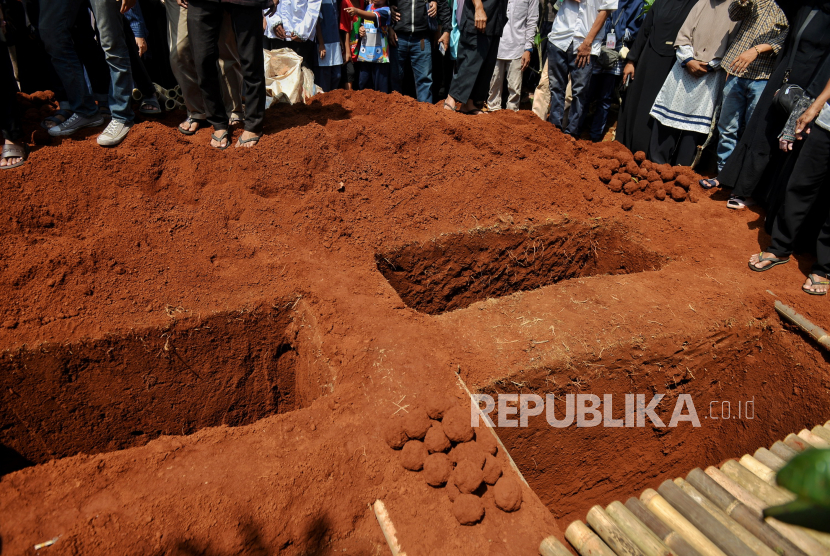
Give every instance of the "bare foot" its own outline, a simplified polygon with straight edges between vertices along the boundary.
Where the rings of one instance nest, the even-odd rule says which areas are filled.
[[[444,109],[450,110],[451,111],[455,111],[457,107],[457,103],[456,103],[455,99],[450,96],[448,96],[445,100],[443,105]]]
[[[248,131],[244,131],[235,145],[236,148],[251,148],[255,146],[262,135],[252,132]]]
[[[802,287],[806,292],[812,292],[816,294],[826,294],[830,285],[830,281],[825,277],[814,274],[810,274]]]
[[[21,161],[23,157],[15,157],[13,158],[0,158],[0,167],[10,166],[15,164]],[[13,145],[24,146],[23,143],[10,141],[11,140],[5,140],[5,145]]]
[[[179,125],[179,128],[184,131],[194,132],[198,130],[204,121],[195,120],[189,118]]]

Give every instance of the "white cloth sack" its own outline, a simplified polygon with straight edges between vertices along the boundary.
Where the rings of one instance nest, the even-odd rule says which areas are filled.
[[[277,102],[282,102],[293,104],[307,100],[315,93],[314,77],[312,71],[302,66],[302,57],[287,48],[273,50],[264,50],[264,60],[266,91],[266,108]]]

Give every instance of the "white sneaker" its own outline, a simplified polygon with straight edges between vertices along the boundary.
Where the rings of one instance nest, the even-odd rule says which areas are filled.
[[[103,125],[105,120],[101,114],[96,114],[89,117],[75,113],[62,123],[47,129],[50,136],[68,136],[85,127],[95,127]]]
[[[126,137],[133,124],[116,120],[111,120],[102,134],[98,136],[97,141],[99,145],[107,147],[115,146],[121,143]]]

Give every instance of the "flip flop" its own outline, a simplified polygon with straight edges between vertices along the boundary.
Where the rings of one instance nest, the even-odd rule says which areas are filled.
[[[232,116],[229,121],[229,125],[231,126],[244,123],[244,118],[239,116]]]
[[[14,164],[0,167],[0,169],[10,169],[18,167],[24,164],[27,161],[28,147],[24,145],[4,144],[2,150],[2,154],[0,154],[0,158],[4,159],[17,158],[21,158],[21,160]]]
[[[211,145],[214,148],[218,150],[223,150],[227,149],[230,145],[229,133],[227,130],[223,130],[225,132],[221,136],[217,137],[215,134],[211,134],[211,138],[215,141],[221,144],[222,141],[228,139],[227,143],[223,146],[214,147]]]
[[[699,179],[699,185],[704,189],[708,190],[720,186],[720,185],[717,179]]]
[[[259,136],[255,136],[248,139],[241,139],[241,137],[238,141],[238,145],[243,145],[248,143],[252,143],[256,144],[261,139],[262,135],[257,135]]]
[[[197,119],[189,117],[183,122],[189,125],[193,123],[197,123],[198,127],[194,130],[184,130],[179,124],[178,128],[181,133],[188,136],[192,136],[200,129],[207,126],[207,121],[203,119]]]
[[[443,108],[446,110],[454,112],[458,109],[452,107],[445,101],[443,104]]]
[[[140,105],[139,112],[144,115],[155,116],[160,115],[162,112],[161,108],[158,102],[154,103],[145,99]]]
[[[814,280],[813,277],[819,278],[823,278],[816,274],[811,274],[807,276],[810,283],[810,287],[821,285],[830,285],[830,280],[825,279],[827,278],[826,276],[824,280]],[[808,289],[808,287],[802,286],[802,290],[809,295],[822,296],[826,295],[826,291],[819,292]]]
[[[763,256],[764,251],[759,254],[759,259],[756,263],[748,262],[749,268],[755,272],[763,272],[769,270],[775,266],[789,262],[789,258],[783,259],[774,256],[768,257]],[[770,264],[761,268],[755,266],[755,265],[763,262],[770,262]]]
[[[60,124],[64,122],[68,119],[73,115],[73,111],[66,109],[59,109],[43,120],[40,124],[42,128],[47,130]],[[45,125],[48,121],[55,125],[49,126]]]

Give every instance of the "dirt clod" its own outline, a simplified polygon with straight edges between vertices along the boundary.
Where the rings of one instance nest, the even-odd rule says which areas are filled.
[[[472,461],[468,459],[459,461],[452,474],[452,481],[458,488],[461,493],[471,493],[481,486],[484,476],[482,468]]]
[[[633,210],[632,209],[634,205],[633,202],[629,200],[625,200],[621,205],[622,210],[627,211]]]
[[[603,168],[598,171],[598,176],[600,180],[606,183],[608,183],[612,178],[612,173],[610,169],[606,168]]]
[[[470,409],[468,405],[456,405],[445,413],[442,423],[444,432],[449,439],[454,442],[467,442],[473,439],[474,435],[474,430],[471,424]]]
[[[671,195],[672,199],[678,202],[683,202],[686,198],[686,191],[680,187],[676,186],[671,189]]]
[[[458,463],[464,460],[468,460],[474,464],[478,469],[482,469],[485,463],[486,453],[476,442],[465,442],[457,445],[450,451],[450,458],[454,463]]]
[[[485,452],[494,456],[498,453],[498,444],[493,434],[486,426],[482,425],[477,428],[475,432],[475,443],[482,448]]]
[[[427,483],[432,486],[442,486],[448,481],[452,471],[452,464],[448,456],[442,453],[435,453],[428,456],[425,460],[423,466],[424,477]]]
[[[453,503],[453,514],[461,525],[473,525],[481,520],[484,515],[484,506],[481,499],[471,494],[460,494]]]
[[[419,440],[423,439],[430,429],[432,422],[429,418],[426,411],[423,408],[417,407],[410,410],[403,420],[403,427],[404,431],[409,438]]]
[[[403,419],[396,417],[389,420],[385,425],[383,431],[383,437],[387,444],[393,449],[398,450],[402,448],[408,439],[403,427]]]
[[[498,459],[488,453],[483,470],[484,474],[484,482],[489,485],[494,485],[502,475],[502,466]]]
[[[638,151],[634,153],[634,161],[638,164],[639,164],[643,163],[646,159],[646,153],[642,151]]]
[[[457,404],[457,401],[452,397],[445,395],[433,395],[428,397],[425,406],[427,414],[431,419],[440,420],[444,417],[445,412]]]
[[[423,442],[416,440],[409,440],[404,446],[401,453],[401,462],[404,468],[414,471],[420,471],[423,467],[425,461],[428,456],[428,452]]]
[[[622,191],[623,183],[623,182],[619,180],[621,179],[615,178],[608,183],[608,188],[613,192],[618,193]]]
[[[686,191],[688,191],[691,185],[691,181],[688,176],[684,175],[678,175],[675,180],[676,185],[682,188]]]
[[[638,182],[630,181],[624,185],[623,190],[625,194],[630,195],[639,190],[640,186]]]
[[[519,481],[511,477],[506,476],[502,476],[496,483],[493,489],[494,500],[497,507],[506,512],[510,512],[518,510],[521,506],[522,500],[522,490]]]
[[[433,422],[431,427],[424,439],[424,444],[429,453],[444,452],[450,449],[451,444],[445,433],[444,433],[442,424],[438,422]]]

